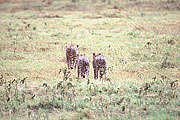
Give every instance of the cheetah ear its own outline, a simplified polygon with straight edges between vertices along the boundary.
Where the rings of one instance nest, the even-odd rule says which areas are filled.
[[[101,53],[98,54],[101,55]]]
[[[77,49],[79,46],[80,45],[77,45]]]
[[[95,57],[95,53],[93,53],[93,57]]]

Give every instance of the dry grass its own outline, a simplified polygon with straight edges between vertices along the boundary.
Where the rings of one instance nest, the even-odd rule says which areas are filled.
[[[88,1],[81,1],[74,3],[66,0],[62,1],[55,0],[51,3],[39,1],[29,1],[15,0],[13,1],[5,2],[0,5],[0,72],[7,81],[20,78],[21,79],[27,77],[27,83],[30,88],[39,88],[44,82],[53,85],[63,79],[63,74],[58,74],[60,69],[66,69],[65,56],[65,46],[70,43],[78,44],[80,53],[85,53],[92,63],[92,53],[102,53],[106,56],[108,63],[108,78],[120,85],[125,84],[129,85],[136,84],[138,87],[149,81],[156,76],[158,80],[163,76],[165,76],[171,80],[179,80],[180,78],[180,26],[179,0],[174,0],[170,1],[166,0],[143,0],[129,1],[125,0],[113,1],[111,5],[108,5],[99,1],[95,3]],[[72,113],[65,111],[68,120],[75,116],[90,118],[97,115],[88,116],[86,113],[91,111],[85,110]],[[77,74],[75,70],[71,70],[71,76],[74,83],[76,80]],[[91,64],[90,69],[90,80],[93,80],[93,70]],[[84,88],[87,81],[82,79],[82,88]],[[59,117],[55,111],[51,111],[56,113],[49,114],[52,118],[54,114]],[[140,116],[136,118],[144,119]],[[128,88],[127,86],[122,91]]]

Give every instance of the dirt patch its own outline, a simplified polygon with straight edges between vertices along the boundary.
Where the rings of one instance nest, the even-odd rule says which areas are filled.
[[[44,52],[50,50],[50,48],[40,48],[40,50]]]
[[[79,6],[75,5],[72,5],[71,4],[58,8],[58,10],[69,11],[87,11],[90,10],[85,7],[86,6],[77,5]]]
[[[9,0],[0,0],[0,2],[1,4],[7,2],[9,2]]]
[[[92,19],[100,19],[104,17],[102,16],[92,16],[86,15],[88,16],[84,16],[83,18]]]
[[[56,15],[44,15],[46,16],[41,16],[41,18],[62,18],[62,16]]]
[[[175,41],[173,40],[168,40],[168,44],[173,45],[175,44]]]
[[[57,45],[62,44],[62,42],[48,42],[48,44]],[[54,34],[53,36],[55,36]]]
[[[28,20],[29,19],[33,19],[44,18],[42,19],[47,18],[63,18],[63,16],[55,15],[34,15],[26,17],[21,16],[20,18],[18,15],[17,19],[23,19]],[[29,27],[31,26],[26,26]],[[45,24],[46,24],[46,23],[45,22]],[[28,23],[28,25],[29,25],[29,24]]]
[[[89,49],[87,48],[81,47],[80,46],[79,51],[87,51]]]
[[[107,18],[121,18],[122,16],[116,12],[117,13],[110,14],[104,13],[103,16]]]

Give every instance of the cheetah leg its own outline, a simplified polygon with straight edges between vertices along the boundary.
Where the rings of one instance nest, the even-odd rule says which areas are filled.
[[[78,79],[80,76],[80,71],[78,66]]]
[[[94,79],[98,79],[98,72],[95,68],[94,73]]]

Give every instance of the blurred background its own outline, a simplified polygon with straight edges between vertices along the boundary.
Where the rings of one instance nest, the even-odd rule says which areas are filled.
[[[80,11],[88,11],[99,10],[104,9],[108,7],[109,8],[117,9],[121,10],[125,9],[129,9],[152,10],[165,10],[163,9],[170,10],[179,10],[180,8],[180,1],[178,0],[0,0],[0,9],[1,11],[5,11],[14,12],[24,10],[58,10]]]

